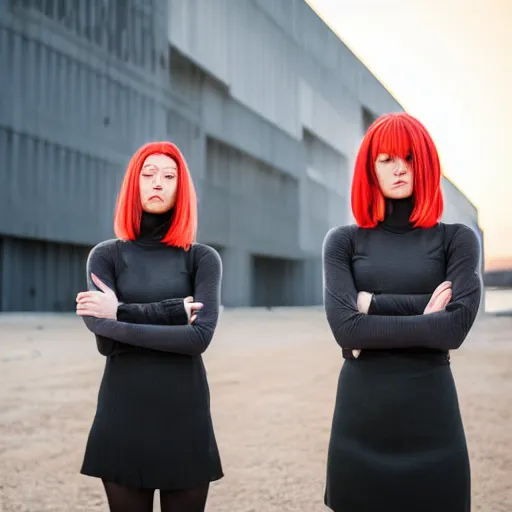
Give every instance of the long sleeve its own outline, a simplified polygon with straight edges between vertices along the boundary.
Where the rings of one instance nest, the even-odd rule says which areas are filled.
[[[432,295],[426,294],[409,294],[405,295],[395,294],[375,294],[372,299],[368,313],[371,315],[394,315],[399,316],[418,315],[422,315]]]
[[[115,275],[114,260],[111,252],[116,240],[108,240],[101,243],[94,247],[89,254],[86,267],[87,275],[87,286],[88,290],[100,291],[95,285],[91,277],[91,272],[94,272],[100,279],[106,285],[117,294],[115,279]],[[91,327],[95,325],[99,319],[92,317],[82,317],[85,324],[95,335],[97,348],[100,353],[105,356],[109,356],[115,349],[117,342],[105,336],[100,335],[94,331]]]
[[[188,319],[184,304],[184,300],[180,298],[175,299],[168,299],[157,302],[149,303],[125,304],[120,304],[117,311],[117,320],[122,322],[138,324],[165,325],[184,325],[188,323]]]
[[[213,248],[200,244],[194,245],[196,266],[194,299],[199,302],[203,302],[203,307],[193,325],[157,325],[133,324],[115,320],[84,317],[85,324],[91,331],[97,335],[131,345],[151,349],[191,355],[199,355],[206,350],[213,336],[218,319],[220,306],[220,291],[222,272],[222,263],[219,255]],[[93,272],[106,283],[113,281],[112,276],[104,275],[109,271],[113,270],[112,266],[106,265],[104,259],[98,255],[92,254],[89,260],[89,273]]]
[[[474,322],[480,302],[481,292],[481,278],[479,274],[479,245],[476,236],[470,228],[459,224],[447,248],[447,264],[446,279],[452,282],[452,301],[444,311],[426,315],[408,316],[387,316],[365,315],[358,312],[356,303],[357,293],[352,274],[351,263],[353,248],[352,240],[354,227],[332,228],[325,237],[323,248],[324,286],[324,302],[327,319],[335,339],[341,347],[351,349],[364,349],[426,347],[443,350],[456,349],[462,344]]]

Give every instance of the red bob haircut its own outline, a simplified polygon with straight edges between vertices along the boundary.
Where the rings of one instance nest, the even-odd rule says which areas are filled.
[[[382,115],[369,128],[363,139],[356,159],[351,194],[352,211],[358,226],[364,228],[372,228],[385,218],[385,199],[379,187],[375,170],[375,162],[378,155],[383,152],[391,157],[399,157],[405,160],[408,155],[412,155],[413,191],[414,206],[410,219],[414,227],[428,228],[437,224],[443,212],[444,205],[441,187],[441,168],[437,150],[431,137],[424,126],[417,119],[406,113],[401,112]]]
[[[178,173],[177,192],[173,218],[169,230],[162,240],[164,244],[177,247],[182,247],[187,251],[196,240],[197,228],[197,203],[196,192],[185,159],[176,145],[166,141],[147,143],[138,149],[129,161],[117,200],[114,217],[114,230],[117,237],[124,240],[133,240],[139,235],[142,212],[142,204],[140,198],[139,177],[143,164],[147,157],[153,154],[163,154],[171,158],[176,162]]]

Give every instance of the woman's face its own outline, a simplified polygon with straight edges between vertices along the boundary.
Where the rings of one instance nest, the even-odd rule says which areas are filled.
[[[176,200],[178,177],[178,171],[176,162],[171,158],[163,154],[152,154],[146,158],[142,167],[139,179],[140,191],[140,197],[143,210],[149,213],[164,213],[170,210],[175,204]]]
[[[377,156],[375,163],[375,170],[381,192],[386,198],[395,199],[400,199],[410,197],[413,192],[413,175],[411,166],[412,156],[404,160],[399,157],[391,157],[387,154],[382,153]]]

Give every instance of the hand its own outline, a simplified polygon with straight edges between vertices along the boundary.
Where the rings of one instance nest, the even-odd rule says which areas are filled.
[[[93,291],[81,292],[78,294],[76,299],[77,303],[76,313],[80,316],[91,316],[99,318],[117,319],[117,311],[119,303],[117,298],[115,292],[102,282],[95,274],[91,274],[92,280],[94,283],[101,291]]]
[[[431,298],[424,311],[424,314],[428,314],[436,312],[443,311],[449,303],[452,298],[452,283],[449,281],[445,281],[438,286],[434,292]]]
[[[184,298],[184,305],[188,320],[191,325],[197,318],[197,312],[203,308],[203,304],[199,302],[194,302],[194,298],[191,296]]]
[[[358,293],[357,300],[357,304],[358,310],[359,312],[365,314],[369,314],[368,313],[372,298],[372,293],[362,291]]]

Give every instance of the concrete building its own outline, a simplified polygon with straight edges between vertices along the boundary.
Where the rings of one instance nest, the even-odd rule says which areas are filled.
[[[442,220],[448,223],[454,223],[461,222],[474,229],[476,233],[481,233],[478,217],[478,210],[461,191],[457,188],[455,184],[447,178],[443,176],[442,185],[442,190],[445,203],[444,214]]]
[[[227,306],[319,305],[322,301],[321,248],[323,237],[330,227],[351,221],[348,198],[351,170],[359,142],[368,125],[381,113],[403,109],[379,82],[302,0],[279,2],[272,0],[143,0],[72,2],[17,0],[0,0],[0,69],[4,70],[0,83],[0,311],[74,310],[76,293],[85,286],[85,261],[91,246],[112,236],[112,214],[118,189],[129,157],[145,141],[168,139],[177,143],[188,161],[199,195],[199,241],[215,246],[224,262],[223,303]]]
[[[472,203],[448,178],[444,177],[442,183],[442,187],[445,204],[444,214],[442,220],[447,223],[462,223],[472,228],[476,234],[480,242],[481,254],[480,268],[483,276],[484,270],[484,235],[479,223],[477,208]],[[485,294],[482,294],[480,313],[485,312]]]

